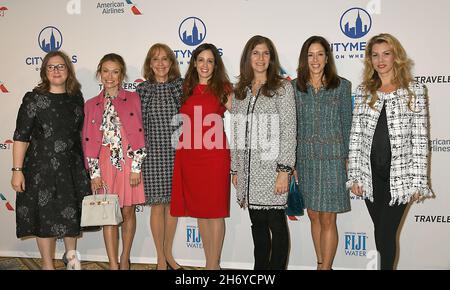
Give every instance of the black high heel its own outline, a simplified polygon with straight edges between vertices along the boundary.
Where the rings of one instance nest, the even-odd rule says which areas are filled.
[[[184,268],[177,263],[175,264],[179,267],[177,268],[173,268],[167,260],[166,259],[167,269],[170,270],[185,270]]]

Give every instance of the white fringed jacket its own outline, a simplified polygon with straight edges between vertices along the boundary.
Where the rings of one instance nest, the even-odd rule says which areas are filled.
[[[353,183],[358,183],[363,189],[363,198],[373,201],[372,175],[370,162],[371,146],[374,133],[384,101],[386,104],[386,113],[392,156],[390,174],[390,186],[391,198],[390,205],[407,203],[416,192],[425,197],[432,195],[428,182],[428,156],[429,152],[428,123],[428,114],[426,88],[423,84],[414,81],[409,84],[409,90],[414,94],[411,101],[411,110],[408,106],[408,90],[400,89],[390,93],[378,92],[378,99],[374,106],[375,110],[369,107],[370,95],[366,103],[365,98],[366,93],[364,87],[360,85],[356,90],[351,133],[350,132],[349,151],[348,174],[347,188],[351,188]]]

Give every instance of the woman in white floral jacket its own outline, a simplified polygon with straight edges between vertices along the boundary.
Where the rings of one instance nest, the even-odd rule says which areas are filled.
[[[432,195],[428,182],[428,112],[425,86],[412,80],[411,69],[411,62],[402,46],[396,38],[388,34],[379,34],[370,40],[366,49],[363,83],[357,88],[349,146],[348,180],[347,185],[353,194],[361,196],[365,199],[368,210],[374,224],[376,246],[381,258],[380,265],[381,269],[393,269],[396,256],[396,233],[408,202]]]

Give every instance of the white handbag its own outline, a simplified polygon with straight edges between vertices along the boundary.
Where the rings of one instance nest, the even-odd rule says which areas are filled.
[[[112,225],[116,225],[120,224],[123,220],[119,203],[118,195],[114,194],[108,194],[106,186],[104,186],[103,189],[104,193],[99,195],[96,191],[91,195],[85,196],[83,199],[82,204],[81,227],[97,226]]]

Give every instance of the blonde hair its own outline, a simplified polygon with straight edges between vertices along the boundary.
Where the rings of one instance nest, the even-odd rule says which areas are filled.
[[[395,37],[386,33],[382,33],[371,38],[366,46],[364,64],[363,81],[362,83],[365,89],[365,99],[366,103],[370,94],[371,98],[368,104],[374,110],[374,105],[378,98],[377,91],[382,85],[381,80],[377,72],[374,70],[372,60],[372,49],[375,44],[386,43],[391,47],[394,58],[392,84],[399,88],[407,89],[409,95],[408,102],[408,107],[412,110],[410,106],[414,93],[410,91],[409,86],[410,83],[413,79],[411,72],[412,62],[408,57],[403,47]]]

